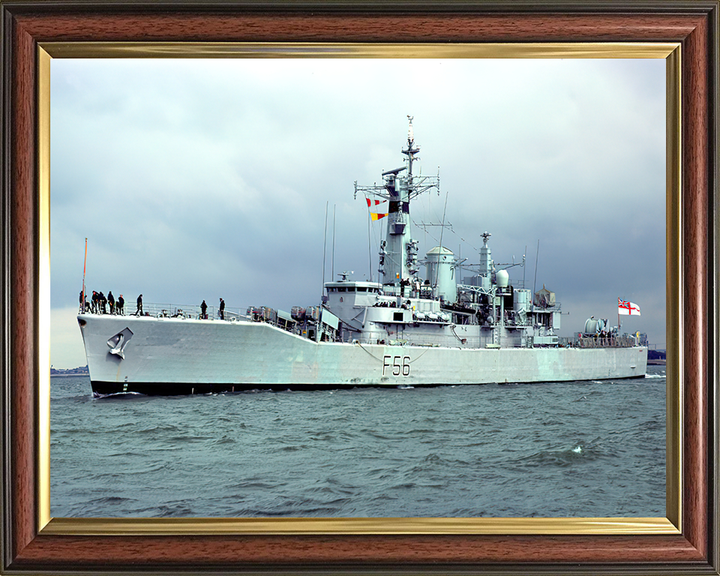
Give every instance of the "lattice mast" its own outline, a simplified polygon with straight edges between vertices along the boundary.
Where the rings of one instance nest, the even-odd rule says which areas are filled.
[[[405,157],[406,166],[387,171],[382,174],[384,181],[383,185],[359,186],[355,181],[355,198],[359,192],[365,195],[384,199],[388,201],[388,210],[386,235],[379,252],[379,272],[386,293],[401,294],[406,293],[404,287],[417,281],[418,268],[418,241],[412,239],[410,212],[410,201],[417,196],[434,189],[439,193],[440,185],[439,176],[422,176],[413,174],[413,162],[419,159],[418,154],[420,150],[414,141],[413,116],[408,116],[409,124],[407,146],[401,151]]]

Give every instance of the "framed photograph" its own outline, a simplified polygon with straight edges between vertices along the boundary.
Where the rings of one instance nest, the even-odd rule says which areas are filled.
[[[581,349],[599,341],[576,336],[593,317],[616,320],[617,293],[641,304],[643,316],[623,319],[620,334],[644,334],[653,349],[665,350],[666,159],[666,48],[657,57],[611,58],[509,58],[503,45],[491,46],[494,58],[469,57],[470,46],[426,46],[428,58],[391,48],[344,44],[345,58],[291,58],[292,45],[237,45],[248,57],[216,59],[53,58],[51,65],[51,465],[51,517],[541,517],[665,517],[666,365],[636,366],[642,346],[609,347],[630,337],[606,335],[600,349]],[[520,296],[555,288],[556,304],[548,309],[562,346],[535,349],[532,356],[617,356],[618,372],[608,372],[609,360],[593,373],[528,376],[546,385],[520,387],[509,366],[525,371],[528,360],[510,361],[500,375],[491,368],[501,349],[480,350],[477,334],[484,330],[467,311],[479,289],[480,262],[486,253]],[[424,186],[407,204],[409,247],[417,246],[418,286],[406,286],[417,321],[401,327],[406,343],[384,344],[350,326],[359,309],[343,306],[354,298],[368,316],[412,313],[389,296],[393,256],[377,253],[394,242],[385,185],[371,184],[399,161],[409,137],[414,143],[412,173]],[[457,316],[445,326],[426,295],[435,279],[425,263],[441,241],[454,266],[443,277],[443,297]],[[325,310],[343,318],[334,343],[312,341],[324,282],[329,281]],[[82,266],[87,294],[108,294],[104,313],[78,316],[77,291]],[[398,69],[417,85],[412,92],[377,90],[378,78],[395,79]],[[192,348],[165,348],[172,337],[145,339],[148,327],[177,331]],[[142,355],[158,346],[164,350],[147,353],[165,364],[152,383]],[[510,328],[503,353],[525,353]],[[224,339],[269,326],[280,328],[227,344]],[[107,338],[120,333],[127,347],[108,353]],[[473,353],[487,361],[460,371],[460,361]],[[311,373],[306,370],[319,350],[329,350]],[[112,309],[114,298],[129,300],[121,314]],[[532,330],[520,315],[505,320]],[[143,318],[134,296],[143,293]],[[218,297],[228,305],[219,319]],[[380,268],[385,293],[377,294]]]
[[[429,572],[459,569],[471,572],[566,571],[569,565],[587,573],[650,570],[672,574],[698,568],[717,574],[717,393],[716,142],[717,2],[672,5],[672,10],[627,4],[514,7],[500,4],[422,5],[345,5],[132,4],[119,8],[102,3],[5,3],[3,9],[3,230],[3,315],[7,346],[3,347],[3,515],[3,569],[16,572],[133,570],[138,564],[157,571],[274,572]],[[343,106],[335,110],[317,95],[335,78],[370,99],[373,79],[389,81],[394,63],[402,63],[408,76],[430,84],[442,77],[448,90],[480,74],[473,65],[494,60],[517,65],[522,61],[607,63],[618,59],[662,63],[665,87],[664,130],[653,121],[655,134],[665,139],[664,202],[665,277],[665,334],[667,351],[665,517],[623,516],[622,509],[596,517],[497,517],[462,513],[447,507],[429,512],[362,515],[284,514],[210,518],[189,517],[143,518],[138,513],[103,519],[97,512],[54,518],[50,498],[50,386],[51,346],[50,277],[51,211],[65,227],[60,236],[84,236],[51,200],[50,141],[77,130],[76,143],[96,118],[73,118],[67,107],[51,114],[51,94],[78,104],[88,93],[83,80],[119,82],[144,102],[159,63],[172,64],[180,75],[197,77],[207,90],[222,91],[210,76],[253,77],[228,65],[240,63],[256,67],[257,81],[246,97],[262,119],[265,77],[284,78],[274,89],[283,93],[304,82],[294,71],[302,65],[307,83],[291,100],[277,98],[286,122],[257,123],[263,129],[309,134],[298,118],[313,101],[335,128],[343,118]],[[132,148],[149,162],[141,184],[146,187],[157,161],[150,149],[178,146],[170,156],[192,162],[191,140],[164,140],[181,112],[165,102],[152,113],[142,109],[138,131],[103,143],[104,153],[123,161],[119,150]],[[332,230],[332,264],[322,263],[323,280],[335,279],[335,225],[328,226],[335,197],[310,208],[292,201],[281,180],[264,180],[278,214],[287,209],[320,217],[311,222],[313,253],[319,251],[322,225]],[[118,179],[118,191],[128,189],[119,172],[92,160],[94,150],[60,142],[53,154],[53,189],[69,190],[79,171],[70,156],[74,152],[87,157],[85,179]],[[422,117],[399,118],[400,134],[377,107],[386,146],[417,140],[429,156],[433,141],[421,133]],[[347,155],[362,165],[357,178],[391,168],[384,157],[377,166],[357,156],[367,118],[347,118],[347,138],[338,138],[333,151],[348,143]],[[293,178],[318,171],[292,162],[292,138],[262,140],[258,131],[257,146],[271,152]],[[197,211],[227,231],[233,213],[226,197],[209,195]],[[105,210],[124,210],[143,199],[135,194],[80,198]],[[210,254],[190,262],[217,285],[228,254]],[[365,280],[372,282],[377,265],[369,248],[374,231],[369,226],[362,247],[346,254],[367,258]],[[189,175],[174,166],[164,168],[178,193]],[[252,156],[252,150],[235,150],[261,173],[273,169]],[[352,191],[352,165],[342,165],[340,184]],[[224,122],[200,106],[199,124]],[[518,246],[524,262],[541,253],[541,248]],[[424,173],[431,173],[444,162],[424,155]],[[130,252],[133,232],[131,223],[118,232]],[[288,277],[299,278],[305,268],[287,260]],[[54,80],[73,85],[79,92],[51,90]],[[328,148],[323,175],[339,162]],[[159,207],[175,201],[150,190]],[[554,100],[558,120],[569,117],[561,103]],[[464,102],[459,102],[452,124],[461,123]],[[451,225],[443,212],[440,230],[456,233]],[[366,232],[351,225],[344,230],[354,238]],[[305,122],[317,126],[322,117],[308,113]],[[99,91],[98,108],[114,96]],[[427,121],[427,135],[444,136]],[[473,145],[458,139],[457,154]],[[323,150],[315,137],[303,145]],[[192,242],[207,231],[175,240]],[[203,68],[181,68],[192,62],[205,62]],[[125,308],[135,307],[135,286]],[[147,142],[155,122],[158,140]],[[246,292],[262,281],[251,276]],[[370,74],[354,66],[370,62]],[[252,194],[244,194],[237,203],[252,202]],[[122,80],[127,73],[148,81]],[[515,75],[538,73],[516,67]],[[619,158],[629,150],[616,143]],[[253,190],[253,183],[243,182],[242,191]],[[564,64],[576,77],[584,73]],[[626,68],[627,78],[641,70]],[[59,247],[52,256],[65,258]]]

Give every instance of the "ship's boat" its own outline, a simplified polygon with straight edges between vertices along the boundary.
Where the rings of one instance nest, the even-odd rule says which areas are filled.
[[[382,387],[593,380],[644,377],[647,363],[647,349],[636,336],[624,336],[591,318],[578,338],[559,340],[561,307],[553,292],[544,287],[533,294],[523,286],[512,285],[507,269],[498,268],[492,258],[488,232],[482,234],[483,243],[472,276],[460,279],[461,262],[443,245],[429,250],[422,261],[418,256],[418,241],[412,238],[410,204],[416,196],[439,188],[439,177],[413,174],[413,165],[418,153],[410,120],[404,166],[384,173],[382,185],[355,186],[355,193],[387,204],[387,213],[373,217],[385,219],[386,233],[380,249],[378,282],[352,280],[347,273],[325,284],[322,302],[316,306],[294,306],[289,313],[267,307],[250,307],[242,313],[224,312],[220,317],[169,307],[135,315],[98,314],[82,308],[78,318],[84,342],[94,394],[140,393],[158,395],[186,394],[254,389],[313,389],[369,386]]]

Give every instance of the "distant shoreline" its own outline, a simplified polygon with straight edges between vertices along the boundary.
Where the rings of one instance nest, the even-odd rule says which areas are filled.
[[[89,375],[88,366],[84,366],[70,369],[59,369],[51,368],[50,373],[51,376],[68,376]]]

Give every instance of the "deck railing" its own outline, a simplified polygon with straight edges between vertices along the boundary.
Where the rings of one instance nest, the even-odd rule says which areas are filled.
[[[629,335],[621,335],[623,336],[593,337],[595,336],[572,337],[568,338],[564,337],[559,338],[559,343],[561,346],[581,348],[608,348],[629,347],[638,346],[638,341],[636,337]]]
[[[175,318],[188,318],[201,319],[201,309],[200,305],[183,305],[163,303],[143,303],[142,315],[145,316]],[[229,320],[248,319],[242,310],[237,308],[225,308],[224,312],[225,320]],[[131,303],[126,301],[122,315],[116,312],[115,315],[134,316],[139,316],[137,306],[135,302]],[[211,320],[220,319],[218,306],[208,306],[206,312],[206,319]],[[92,309],[86,309],[84,313],[91,313],[102,314],[101,310],[93,313]],[[106,314],[110,315],[110,306],[106,304]]]

